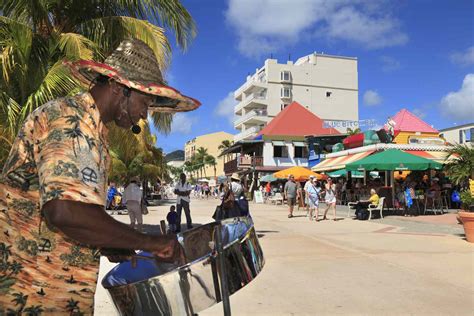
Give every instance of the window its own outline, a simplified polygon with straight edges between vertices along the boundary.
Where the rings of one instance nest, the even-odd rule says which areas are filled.
[[[289,87],[284,87],[282,88],[281,89],[281,97],[284,98],[291,98],[291,88]]]
[[[274,149],[274,153],[273,156],[279,158],[288,158],[288,150],[287,146],[274,146],[273,149]]]
[[[307,158],[308,156],[308,149],[305,143],[300,141],[293,141],[294,149],[294,158]]]
[[[290,104],[286,103],[282,103],[281,106],[281,110],[282,110],[288,106]]]
[[[288,149],[284,141],[272,141],[273,149],[273,155],[274,157],[283,158],[287,158],[288,156]]]
[[[459,130],[459,144],[462,144],[464,141],[463,134],[463,130]]]
[[[308,158],[308,150],[306,146],[295,146],[294,149],[294,158]]]
[[[330,91],[326,91],[326,97],[331,97],[332,92]]]
[[[281,71],[281,81],[283,81],[287,82],[291,81],[291,73],[288,71]]]

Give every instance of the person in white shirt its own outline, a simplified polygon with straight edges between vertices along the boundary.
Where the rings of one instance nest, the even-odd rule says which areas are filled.
[[[193,228],[192,223],[190,212],[190,195],[192,188],[190,184],[186,180],[186,176],[183,172],[180,175],[180,181],[176,184],[174,192],[177,196],[177,213],[178,213],[176,233],[179,233],[181,229],[181,218],[182,210],[184,207],[185,217],[186,215],[187,228],[189,229]]]
[[[308,181],[307,180],[304,186],[305,200],[307,216],[309,216],[311,221],[312,218],[309,213],[310,212],[309,191],[310,187],[313,186],[314,176],[312,175],[310,175]]]
[[[135,229],[135,223],[137,223],[137,229],[141,232],[143,222],[143,218],[141,208],[142,192],[138,184],[138,178],[131,178],[129,185],[125,189],[123,195],[123,199],[126,204],[131,223],[130,226]]]

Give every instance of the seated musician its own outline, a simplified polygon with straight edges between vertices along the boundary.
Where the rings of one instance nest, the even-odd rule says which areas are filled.
[[[356,209],[355,214],[356,218],[358,218],[358,213],[362,211],[367,209],[370,206],[368,205],[373,205],[377,206],[379,203],[380,198],[377,193],[375,189],[371,189],[370,192],[371,195],[369,199],[367,200],[359,200],[355,206]]]

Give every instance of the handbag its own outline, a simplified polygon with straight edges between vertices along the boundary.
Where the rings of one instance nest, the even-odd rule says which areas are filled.
[[[147,202],[143,199],[142,198],[141,205],[141,212],[143,215],[147,215],[149,213],[146,203]]]
[[[230,188],[224,197],[222,204],[222,207],[227,210],[232,209],[234,206],[235,198],[233,193],[231,189]]]

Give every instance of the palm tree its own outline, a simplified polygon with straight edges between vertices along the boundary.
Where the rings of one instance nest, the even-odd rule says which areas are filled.
[[[205,164],[213,167],[214,173],[214,177],[216,177],[216,172],[217,172],[216,168],[217,164],[215,156],[209,155],[205,157]]]
[[[196,158],[196,162],[199,166],[200,174],[201,172],[201,178],[202,176],[203,170],[205,175],[206,174],[205,169],[205,160],[208,155],[208,149],[203,147],[198,147],[200,148],[197,148],[195,156]]]
[[[450,149],[447,153],[446,160],[445,169],[448,176],[455,184],[464,186],[467,185],[468,179],[474,179],[474,149],[471,145],[465,144],[457,144]]]
[[[44,312],[44,308],[43,310],[42,305],[32,305],[27,308],[25,308],[24,312],[29,316],[35,316],[40,315]]]
[[[20,292],[18,293],[13,293],[14,299],[11,301],[16,305],[25,306],[27,302],[28,296],[29,295],[24,295],[24,294]]]
[[[222,156],[222,153],[233,145],[233,141],[227,140],[223,140],[219,146],[218,147],[219,151],[220,149],[220,155],[218,156]]]
[[[160,25],[174,32],[178,46],[185,50],[196,33],[194,21],[179,0],[123,0],[119,1],[107,0],[73,0],[63,1],[51,0],[33,1],[1,0],[0,5],[0,45],[1,49],[0,60],[3,75],[0,79],[0,165],[4,162],[14,139],[26,116],[37,107],[55,98],[79,91],[81,88],[78,83],[69,73],[63,64],[63,60],[92,59],[101,60],[113,50],[121,40],[130,37],[139,38],[151,47],[159,61],[162,69],[166,69],[171,55],[170,45]],[[155,114],[152,119],[158,124],[171,120],[171,114]]]

